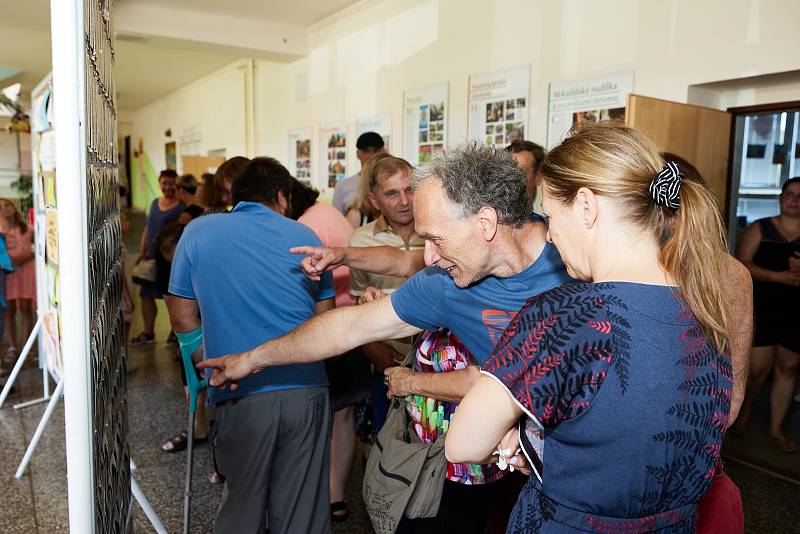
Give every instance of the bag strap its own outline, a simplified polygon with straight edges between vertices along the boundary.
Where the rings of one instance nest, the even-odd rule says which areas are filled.
[[[399,364],[403,367],[412,368],[413,370],[416,353],[420,346],[424,338],[427,331],[424,330],[416,334],[412,338],[412,342],[410,350],[406,354],[401,364]]]

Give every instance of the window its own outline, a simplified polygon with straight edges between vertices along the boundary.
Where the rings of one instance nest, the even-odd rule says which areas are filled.
[[[733,168],[733,184],[738,190],[735,215],[735,225],[730,225],[740,231],[757,219],[779,214],[778,198],[783,183],[791,177],[800,175],[800,111],[775,111],[772,112],[745,114],[735,116],[735,140]]]

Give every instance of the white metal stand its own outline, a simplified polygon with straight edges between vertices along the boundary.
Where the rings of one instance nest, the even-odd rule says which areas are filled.
[[[20,464],[16,472],[15,477],[20,480],[26,470],[35,449],[58,401],[63,391],[64,382],[62,379],[58,384],[39,423]]]
[[[132,459],[130,462],[131,472],[131,487],[133,496],[158,534],[167,534],[167,530],[165,528],[138,485],[133,475],[133,471],[137,468],[136,467]]]
[[[1,409],[34,343],[38,338],[38,334],[42,324],[41,317],[37,317],[37,320],[6,382],[0,395],[0,407]],[[43,366],[43,397],[22,403],[14,405],[14,409],[20,409],[50,400],[48,372],[46,366]]]
[[[63,391],[63,379],[57,386],[31,440],[20,464],[15,474],[16,479],[21,479],[27,469],[33,454],[37,446],[42,434],[50,419],[57,403],[60,398]],[[165,527],[145,496],[132,474],[131,475],[131,487],[133,496],[158,534],[167,534]],[[132,473],[136,468],[135,463],[130,459],[130,467]]]

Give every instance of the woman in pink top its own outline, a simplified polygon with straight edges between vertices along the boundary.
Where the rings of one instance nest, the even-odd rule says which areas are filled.
[[[297,185],[293,188],[292,197],[292,218],[311,228],[320,239],[324,247],[347,247],[349,238],[353,231],[352,227],[344,216],[337,210],[330,205],[318,202],[315,200],[319,193],[297,181],[298,187],[303,187],[306,191],[296,192]],[[354,305],[354,299],[350,293],[349,270],[347,266],[342,265],[333,270],[334,285],[336,293],[335,301],[336,307]],[[302,208],[303,203],[307,204],[313,196],[312,204],[302,211],[295,211],[295,204],[298,204],[298,210]]]
[[[334,414],[333,426],[331,436],[330,493],[332,520],[338,522],[347,521],[348,514],[345,502],[345,487],[351,470],[356,442],[354,405],[371,394],[371,374],[369,364],[359,348],[326,362],[326,368],[330,385],[330,396]],[[346,247],[353,228],[344,216],[335,207],[315,201],[320,193],[296,180],[293,185],[291,199],[291,216],[312,229],[320,239],[324,247]],[[345,265],[333,270],[334,285],[336,292],[335,303],[337,307],[348,306],[354,304],[350,291],[349,270]]]
[[[0,210],[9,224],[9,229],[6,236],[8,253],[16,271],[9,274],[7,280],[6,297],[8,306],[6,313],[6,339],[8,343],[7,351],[16,353],[18,342],[25,342],[32,328],[33,324],[34,302],[36,297],[35,278],[35,270],[33,244],[34,235],[33,228],[27,225],[14,204],[4,197],[0,202]],[[22,317],[22,338],[17,339],[17,331],[16,314],[18,309]]]

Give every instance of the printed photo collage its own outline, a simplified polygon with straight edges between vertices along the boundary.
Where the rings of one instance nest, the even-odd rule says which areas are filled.
[[[328,152],[327,156],[328,164],[328,187],[334,188],[338,182],[346,178],[346,133],[339,132],[331,135],[328,140]]]
[[[298,139],[295,143],[296,178],[302,182],[307,184],[310,183],[311,175],[311,167],[310,148],[311,140],[309,139]]]
[[[624,120],[625,116],[625,107],[620,107],[621,108],[604,109],[574,112],[572,119],[572,123],[575,124],[586,122],[595,122],[611,120]]]
[[[419,159],[418,164],[426,163],[430,161],[433,154],[444,149],[445,135],[444,106],[444,102],[433,104],[422,104],[419,108],[419,131],[418,129]]]
[[[527,111],[526,98],[519,98],[486,103],[486,114],[485,143],[491,145],[506,144],[516,140],[523,140],[525,134],[524,127]]]

